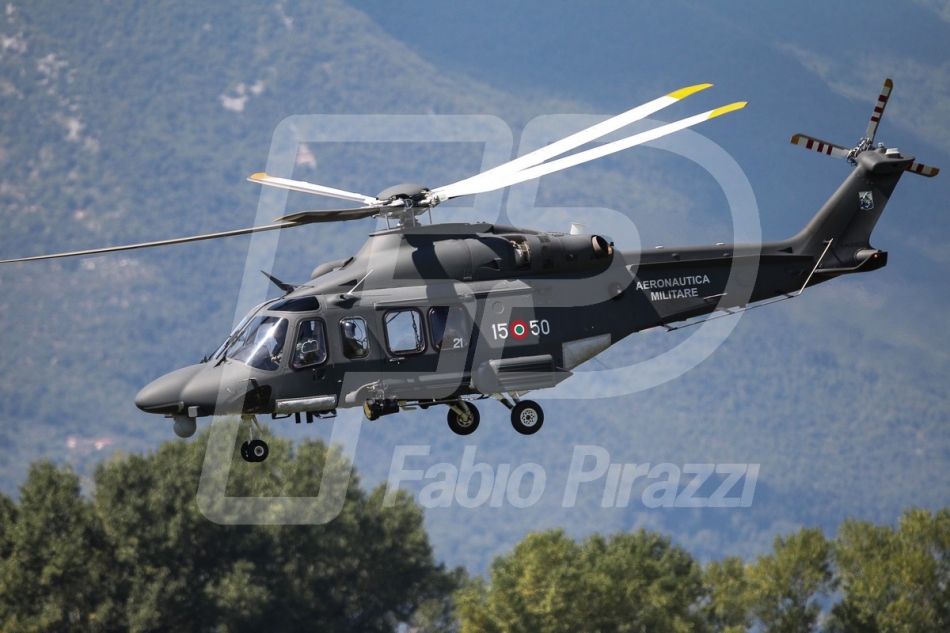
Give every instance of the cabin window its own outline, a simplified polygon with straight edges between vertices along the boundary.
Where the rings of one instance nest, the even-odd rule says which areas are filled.
[[[274,316],[263,316],[252,319],[235,339],[230,349],[226,352],[229,359],[242,362],[257,369],[272,371],[277,369],[281,360],[287,329],[287,320]]]
[[[438,351],[466,349],[470,338],[470,331],[469,320],[464,308],[458,304],[451,306],[432,307],[429,312],[429,319],[433,348]]]
[[[299,322],[297,329],[297,335],[291,365],[292,369],[301,369],[321,364],[327,360],[327,351],[325,329],[322,321],[314,319],[306,319]]]
[[[340,321],[343,344],[343,350],[346,357],[351,359],[364,358],[369,354],[370,349],[368,333],[366,323],[363,318],[355,317],[348,317]]]
[[[393,355],[407,355],[422,352],[425,346],[422,329],[422,317],[417,309],[387,311],[384,316],[385,331],[388,349]]]

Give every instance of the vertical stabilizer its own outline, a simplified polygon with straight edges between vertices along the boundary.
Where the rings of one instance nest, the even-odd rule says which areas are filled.
[[[828,240],[834,240],[828,256],[837,260],[838,265],[851,266],[856,264],[855,255],[858,251],[870,248],[870,236],[902,175],[913,161],[913,157],[905,157],[894,149],[889,150],[881,149],[860,153],[856,159],[857,165],[852,173],[799,234],[791,240],[796,253],[817,255],[823,251]]]
[[[825,246],[830,240],[832,245],[828,254],[831,265],[844,268],[856,266],[870,247],[870,236],[904,171],[931,177],[935,176],[939,169],[915,162],[913,156],[904,156],[895,148],[888,149],[881,143],[873,147],[876,133],[893,88],[892,80],[886,79],[874,109],[865,135],[853,149],[848,150],[844,147],[799,134],[791,138],[793,144],[833,157],[845,159],[856,167],[852,173],[801,232],[790,241],[794,252],[816,256],[824,252]]]

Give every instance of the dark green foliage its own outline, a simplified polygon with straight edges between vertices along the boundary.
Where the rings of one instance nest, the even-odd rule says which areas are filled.
[[[821,609],[817,600],[829,593],[834,586],[830,555],[832,546],[825,538],[820,528],[802,530],[786,537],[776,537],[772,554],[759,557],[748,573],[748,589],[751,593],[751,611],[761,624],[763,630],[776,633],[809,633],[816,630]]]
[[[753,623],[750,611],[752,600],[745,566],[742,560],[736,557],[729,557],[721,561],[711,561],[705,569],[705,581],[708,592],[707,599],[703,607],[704,614],[713,631],[728,633],[742,632]]]
[[[529,534],[509,553],[494,560],[488,578],[467,579],[463,569],[448,572],[434,562],[419,508],[401,491],[391,507],[383,507],[383,487],[365,493],[355,475],[348,479],[345,503],[338,517],[323,525],[278,526],[220,525],[204,518],[195,499],[208,441],[207,432],[192,442],[167,442],[153,455],[120,457],[98,468],[93,498],[84,497],[76,474],[43,460],[32,465],[17,502],[0,495],[0,631],[255,631],[259,630],[394,631],[404,622],[418,633],[453,632],[624,631],[806,632],[823,630],[829,633],[945,631],[950,620],[950,511],[907,510],[896,528],[848,519],[834,541],[810,527],[775,540],[773,551],[747,564],[734,557],[700,566],[691,554],[664,535],[643,530],[575,541],[561,529]],[[351,466],[337,451],[317,442],[292,443],[270,437],[275,450],[263,465],[232,461],[228,484],[228,497],[316,496],[327,472]],[[822,620],[821,599],[838,590],[838,600]]]
[[[897,529],[849,519],[842,525],[838,539],[827,540],[819,528],[806,528],[775,540],[773,552],[748,563],[734,557],[708,563],[703,571],[691,555],[662,535],[643,531],[604,537],[595,534],[579,544],[560,530],[529,534],[508,554],[495,559],[487,579],[473,578],[455,596],[462,632],[583,631],[713,631],[719,633],[740,633],[750,630],[772,633],[818,632],[839,633],[946,631],[950,606],[950,509],[933,514],[923,510],[909,510],[902,517]],[[821,603],[837,589],[841,592],[836,604]]]
[[[839,537],[835,545],[834,556],[845,599],[833,608],[832,630],[844,632],[936,632],[950,630],[950,510],[944,509],[934,513],[915,508],[904,513],[896,529],[891,526],[877,526],[865,521],[848,520],[841,526]]]
[[[399,622],[408,621],[419,604],[448,597],[459,580],[435,564],[422,523],[422,512],[401,494],[392,507],[382,507],[382,489],[366,494],[352,477],[341,516],[323,526],[220,526],[202,516],[195,498],[202,469],[206,435],[194,442],[168,442],[155,454],[117,459],[98,468],[94,500],[82,497],[77,476],[43,461],[32,468],[17,508],[7,498],[0,499],[0,550],[4,554],[0,570],[0,613],[6,630],[254,631],[259,630],[392,631]],[[349,468],[343,460],[326,460],[327,448],[319,442],[307,442],[292,448],[289,442],[273,441],[276,454],[264,465],[233,461],[229,495],[300,495],[318,491],[324,463]]]
[[[462,620],[461,631],[507,631],[516,632],[549,631],[676,631],[701,629],[703,619],[693,607],[703,595],[701,566],[686,552],[661,535],[644,531],[605,537],[595,534],[579,544],[559,530],[528,535],[509,555],[500,557],[492,564],[490,582],[475,580],[457,595],[458,612]]]
[[[91,502],[81,496],[78,477],[67,469],[60,470],[46,460],[33,465],[22,489],[19,507],[14,511],[8,499],[3,500],[3,558],[0,567],[0,610],[2,617],[1,631],[82,631],[103,628],[113,617],[111,566],[112,561],[111,548]]]

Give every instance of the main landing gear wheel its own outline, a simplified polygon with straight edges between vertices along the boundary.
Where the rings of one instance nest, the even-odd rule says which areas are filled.
[[[252,463],[265,461],[269,453],[269,447],[263,440],[255,439],[243,443],[241,447],[241,455],[244,460]]]
[[[455,433],[459,435],[468,435],[474,432],[478,426],[480,419],[480,415],[477,408],[473,405],[460,400],[457,405],[451,405],[447,415],[447,420],[449,428]],[[465,412],[460,414],[459,411]]]
[[[544,417],[542,409],[536,402],[529,400],[523,400],[514,405],[511,411],[511,423],[515,430],[524,435],[530,435],[536,433],[541,427],[543,423]]]

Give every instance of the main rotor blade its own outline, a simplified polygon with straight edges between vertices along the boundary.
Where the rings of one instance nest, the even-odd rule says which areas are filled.
[[[276,219],[275,222],[290,222],[294,225],[301,225],[314,223],[343,221],[347,220],[360,219],[377,215],[384,211],[386,207],[374,206],[349,209],[305,211],[287,215]]]
[[[109,247],[61,253],[4,260],[0,260],[0,264],[51,259],[108,253],[167,245],[186,243],[262,232],[298,226],[297,222],[287,222],[280,224],[249,228],[195,236],[120,246]]]
[[[791,138],[790,142],[795,145],[803,147],[807,149],[838,158],[847,158],[851,150],[835,144],[824,141],[802,134],[796,134]]]
[[[738,102],[671,123],[610,143],[547,163],[542,164],[511,174],[504,174],[490,180],[476,182],[456,195],[476,194],[495,190],[553,173],[609,155],[659,138],[744,107],[747,102]]]
[[[518,158],[466,179],[434,189],[432,193],[438,196],[441,201],[468,194],[475,184],[484,181],[489,182],[506,174],[512,174],[530,168],[606,135],[642,119],[697,92],[710,87],[714,84],[706,83],[683,88],[606,120]]]
[[[380,204],[379,200],[374,197],[306,182],[270,176],[266,173],[260,172],[250,176],[247,180],[264,185],[295,191],[320,195],[353,201],[366,205]]]
[[[869,144],[873,144],[874,139],[877,129],[893,87],[892,79],[886,78],[884,82],[882,90],[871,117],[866,134]]]

